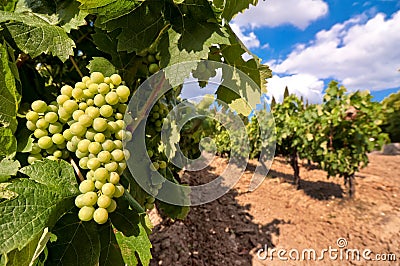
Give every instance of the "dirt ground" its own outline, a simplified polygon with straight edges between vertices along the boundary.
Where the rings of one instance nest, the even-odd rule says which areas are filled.
[[[153,247],[153,256],[152,265],[285,265],[400,265],[400,156],[387,156],[371,153],[369,166],[356,175],[356,194],[354,199],[349,199],[342,179],[338,178],[327,179],[324,171],[301,167],[301,189],[296,189],[292,183],[292,171],[283,158],[275,158],[269,176],[258,189],[250,193],[247,189],[255,162],[251,162],[250,166],[234,189],[214,202],[192,208],[186,220],[180,221],[160,220],[155,210],[151,214],[151,219],[156,225],[151,236]],[[211,166],[199,172],[189,174],[185,173],[182,178],[192,184],[204,183],[217,177],[226,168],[227,159],[217,158]],[[368,257],[374,258],[377,254],[384,258],[388,254],[395,254],[397,260],[392,262],[357,260],[351,256],[356,248],[362,254],[365,249],[369,249]],[[312,249],[316,251],[316,258],[320,258],[322,249],[331,249],[324,253],[323,261],[308,260],[308,252],[303,249]],[[282,257],[287,258],[286,262],[279,260],[276,251],[270,256],[273,248],[286,250],[285,254],[281,253]],[[265,252],[256,253],[262,248],[264,252],[267,246],[269,256],[265,259]],[[346,253],[351,259],[346,261]]]

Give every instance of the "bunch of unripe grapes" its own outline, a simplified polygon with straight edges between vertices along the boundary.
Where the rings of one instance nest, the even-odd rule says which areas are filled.
[[[78,215],[81,221],[88,221],[92,219],[99,224],[105,223],[108,219],[108,214],[116,209],[116,203],[114,199],[123,195],[124,187],[119,184],[120,176],[126,167],[126,161],[130,155],[128,151],[123,149],[123,141],[129,141],[132,136],[131,132],[127,131],[124,116],[127,107],[126,103],[130,94],[129,88],[122,84],[121,76],[115,74],[105,78],[101,72],[94,72],[89,77],[85,76],[73,87],[66,85],[61,88],[61,93],[57,98],[57,112],[51,113],[54,118],[49,123],[59,123],[60,128],[55,131],[49,131],[53,135],[44,139],[40,135],[37,142],[38,148],[47,150],[54,146],[66,148],[65,153],[72,152],[79,160],[79,167],[86,171],[86,179],[80,183],[79,189],[82,194],[75,199],[75,204],[80,210]],[[35,101],[32,105],[32,112],[37,113],[39,117],[43,116],[46,123],[46,116],[50,116],[48,111],[49,107],[42,101]],[[28,118],[28,115],[35,116],[29,112],[27,115],[27,127],[31,126],[32,119]],[[43,118],[39,118],[35,125],[38,129],[38,122]],[[54,155],[53,159],[60,158]]]

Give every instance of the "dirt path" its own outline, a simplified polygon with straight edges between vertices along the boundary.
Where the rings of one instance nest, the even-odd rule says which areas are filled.
[[[154,244],[152,265],[284,265],[275,254],[274,259],[260,260],[257,255],[257,251],[266,245],[270,248],[290,250],[298,249],[300,258],[304,249],[315,249],[318,258],[322,249],[338,248],[337,240],[342,237],[347,243],[347,248],[361,250],[369,249],[374,252],[368,255],[373,258],[377,253],[394,253],[399,260],[389,263],[378,262],[329,260],[329,254],[325,253],[325,260],[317,264],[329,265],[365,264],[382,265],[400,265],[400,156],[384,156],[375,154],[370,156],[371,164],[356,175],[356,197],[352,200],[347,199],[342,179],[336,178],[326,179],[326,175],[323,171],[307,169],[301,166],[302,189],[298,190],[291,184],[292,170],[282,158],[275,159],[269,176],[257,190],[247,194],[247,186],[252,174],[250,166],[235,188],[222,198],[208,204],[192,208],[187,220],[173,223],[165,221],[157,225],[151,237]],[[217,177],[226,166],[226,160],[219,158],[210,167],[194,174],[182,176],[192,184],[204,183]],[[314,261],[292,261],[287,262],[291,265],[316,265]],[[283,257],[289,257],[288,252]]]

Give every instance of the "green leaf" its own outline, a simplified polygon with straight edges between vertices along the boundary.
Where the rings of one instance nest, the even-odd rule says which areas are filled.
[[[70,266],[87,265],[98,265],[100,253],[100,240],[99,233],[97,229],[97,225],[94,221],[88,222],[83,222],[79,220],[77,213],[66,213],[57,223],[52,231],[57,237],[57,241],[48,243],[49,256],[47,262],[50,265],[66,265]]]
[[[119,246],[115,235],[112,227],[110,223],[104,226],[100,226],[98,231],[100,238],[101,247],[99,264],[103,266],[120,266],[118,265],[124,266],[125,264],[122,256],[120,247]]]
[[[73,169],[66,161],[56,161],[44,160],[23,168],[20,171],[31,178],[26,178],[14,179],[7,189],[13,192],[18,193],[18,197],[0,203],[0,211],[2,214],[0,218],[0,253],[6,253],[16,248],[21,249],[41,233],[44,227],[52,227],[63,213],[74,206],[74,199],[79,193]]]
[[[226,19],[228,22],[236,15],[246,9],[251,5],[257,5],[258,1],[259,0],[229,0],[225,1],[219,0],[214,0],[213,2],[216,7],[220,10],[222,11],[222,17]]]
[[[37,14],[29,12],[19,13],[13,13],[0,11],[0,22],[8,22],[6,26],[19,49],[33,57],[41,55],[42,53],[49,54],[59,57],[62,62],[66,61],[70,55],[73,55],[73,49],[75,46],[74,40],[70,39],[64,29],[58,26],[53,25],[51,20],[49,21]]]
[[[0,10],[5,11],[10,11],[10,12],[14,11],[15,6],[17,2],[17,0],[4,0],[0,1]]]
[[[150,250],[152,246],[147,234],[145,227],[139,222],[139,228],[140,230],[139,235],[135,236],[126,237],[120,232],[116,232],[116,237],[119,245],[121,249],[124,260],[127,265],[138,265],[137,255],[139,257],[140,261],[143,265],[149,265],[152,257]]]
[[[131,236],[136,235],[136,237],[139,233],[138,223],[140,222],[138,213],[129,209],[127,205],[123,204],[119,204],[120,201],[118,201],[117,208],[115,212],[114,212],[109,215],[112,222],[116,229],[120,231],[126,236]]]
[[[0,153],[0,158],[2,157],[6,157],[13,158],[17,150],[17,141],[13,134],[12,130],[9,128],[5,128],[1,127],[0,130],[0,148],[1,146]]]
[[[94,57],[90,62],[88,66],[87,67],[90,71],[91,73],[97,71],[103,73],[103,75],[107,76],[111,76],[113,74],[117,73],[117,71],[112,63],[106,59],[102,57]]]
[[[3,182],[8,180],[11,176],[15,176],[17,173],[20,167],[20,163],[17,161],[15,161],[7,159],[4,159],[0,161],[0,182]]]
[[[129,13],[143,1],[127,0],[102,0],[98,1],[94,0],[78,0],[81,4],[80,9],[85,11],[91,14],[97,15],[98,23],[103,24],[111,20],[113,20],[123,16]]]
[[[160,202],[157,203],[157,207],[164,213],[169,217],[173,219],[181,219],[181,220],[185,219],[188,214],[190,210],[190,207],[186,206],[178,206],[166,203],[160,201]]]
[[[17,141],[17,152],[19,152],[26,153],[31,151],[32,149],[33,140],[32,136],[32,132],[30,131],[25,127],[24,127],[20,130],[19,131],[17,137],[16,135]]]
[[[10,128],[14,133],[17,127],[17,120],[16,118],[20,96],[17,90],[15,78],[11,67],[9,66],[12,64],[9,60],[8,52],[6,46],[0,43],[0,103],[0,126],[2,125]],[[0,11],[0,23],[1,21],[1,15],[3,11]]]

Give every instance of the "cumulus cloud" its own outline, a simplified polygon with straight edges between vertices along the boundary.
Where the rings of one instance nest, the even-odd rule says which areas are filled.
[[[274,97],[277,102],[282,102],[285,88],[287,86],[290,94],[295,94],[299,97],[303,97],[304,101],[308,101],[310,103],[322,103],[322,93],[324,86],[324,82],[316,77],[312,75],[304,74],[297,74],[293,75],[281,77],[275,74],[272,78],[268,79],[267,88],[268,91],[267,96]]]
[[[241,13],[234,18],[233,22],[241,28],[275,27],[286,24],[290,24],[301,29],[305,29],[311,22],[327,14],[328,12],[328,5],[322,0],[268,0],[266,1],[259,1],[258,6],[252,6],[243,13]]]
[[[244,31],[244,29],[240,28],[240,26],[234,23],[231,23],[230,25],[232,29],[247,48],[251,49],[252,48],[257,48],[260,46],[260,42],[258,38],[253,31],[246,34]]]
[[[288,74],[292,75],[301,73],[315,76],[321,79],[337,79],[351,90],[364,89],[378,90],[399,87],[400,85],[400,73],[397,71],[400,67],[400,11],[387,18],[383,13],[376,14],[373,18],[367,19],[362,16],[351,19],[343,23],[335,25],[328,30],[324,30],[317,33],[314,40],[307,44],[300,44],[290,53],[286,59],[280,62],[270,62],[271,67],[275,72]]]

